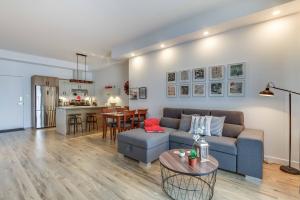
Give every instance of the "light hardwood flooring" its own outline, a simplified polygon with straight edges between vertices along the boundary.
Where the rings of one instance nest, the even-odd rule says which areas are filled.
[[[33,130],[29,129],[24,131],[0,134],[0,200],[28,199],[53,199],[62,200],[67,199],[74,200],[129,199],[139,200],[154,199],[168,199],[161,190],[160,183],[160,176],[159,161],[155,162],[150,169],[140,168],[137,162],[131,159],[118,157],[116,150],[116,145],[108,140],[103,140],[101,134],[95,134],[79,137],[66,137],[55,133],[54,129],[40,130]],[[293,176],[281,172],[278,165],[274,165],[264,164],[264,180],[259,184],[245,181],[244,177],[239,175],[219,170],[218,172],[214,200],[248,200],[261,199],[272,200],[276,199],[289,200],[300,200],[299,188],[300,182],[300,176]]]

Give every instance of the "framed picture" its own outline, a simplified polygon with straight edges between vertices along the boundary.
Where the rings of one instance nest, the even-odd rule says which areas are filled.
[[[205,81],[206,79],[206,68],[195,68],[197,69],[193,69],[192,72],[193,76],[193,80],[194,82],[201,81]]]
[[[224,96],[224,83],[222,82],[210,82],[209,87],[209,96],[214,97],[219,97]]]
[[[224,79],[225,71],[224,73],[225,69],[224,65],[220,65],[218,66],[213,66],[209,67],[209,76],[211,81],[217,81],[222,80]]]
[[[167,87],[167,97],[177,97],[177,86],[174,84],[168,84]]]
[[[202,97],[206,96],[206,88],[205,90],[206,86],[205,88],[206,84],[204,83],[193,83],[192,89],[193,91],[192,93],[194,97]]]
[[[177,81],[177,79],[176,72],[167,72],[167,83],[176,83]]]
[[[179,76],[180,82],[190,82],[190,70],[183,70],[179,72]]]
[[[139,99],[147,99],[147,88],[145,87],[140,87],[139,90]]]
[[[138,88],[130,88],[129,92],[130,100],[138,100]]]
[[[228,82],[228,96],[237,97],[245,96],[245,81],[243,80],[232,80]]]
[[[228,79],[244,79],[245,77],[245,73],[246,73],[245,69],[246,63],[237,63],[233,64],[229,64],[228,67]]]
[[[189,97],[190,95],[190,85],[188,84],[181,84],[179,87],[179,91],[180,97]]]

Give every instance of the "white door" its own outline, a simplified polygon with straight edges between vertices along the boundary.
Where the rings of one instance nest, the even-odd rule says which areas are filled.
[[[6,130],[19,129],[20,129],[24,128],[23,103],[24,105],[23,100],[24,99],[23,95],[24,77],[8,76],[4,76],[0,75],[0,96],[1,94],[0,103],[0,132],[2,132]]]

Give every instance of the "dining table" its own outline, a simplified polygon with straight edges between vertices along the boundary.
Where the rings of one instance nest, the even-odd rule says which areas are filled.
[[[112,119],[114,123],[115,121],[117,125],[117,127],[116,127],[118,132],[121,132],[121,120],[124,116],[124,113],[122,112],[110,112],[108,113],[101,113],[101,114],[103,118],[103,133],[104,131],[103,138],[105,134],[106,136],[107,128],[107,119]]]

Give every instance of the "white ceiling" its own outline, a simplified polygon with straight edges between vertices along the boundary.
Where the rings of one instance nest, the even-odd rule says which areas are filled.
[[[70,61],[75,61],[75,51],[89,54],[89,65],[94,67],[100,67],[110,62],[115,62],[108,58],[112,47],[131,41],[141,36],[177,22],[200,14],[212,10],[217,10],[245,0],[139,0],[1,0],[0,5],[0,49],[4,49],[42,56]],[[260,0],[264,1],[285,2],[280,0]]]

